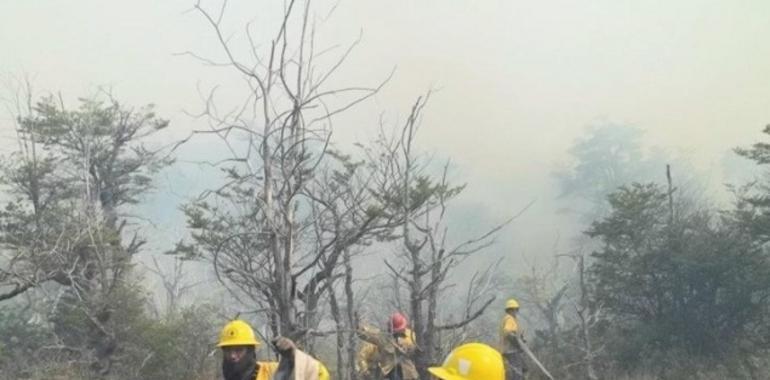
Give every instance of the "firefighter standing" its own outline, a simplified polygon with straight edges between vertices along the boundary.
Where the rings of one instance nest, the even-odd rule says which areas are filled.
[[[521,380],[525,379],[528,369],[524,361],[523,354],[523,350],[520,344],[520,340],[523,341],[523,336],[520,330],[517,316],[519,309],[519,303],[514,299],[510,299],[506,302],[505,309],[505,315],[502,321],[500,330],[501,348],[501,352],[505,362],[506,380]]]
[[[358,331],[358,335],[365,342],[358,354],[357,368],[360,374],[364,377],[370,379],[405,380],[418,380],[419,376],[414,363],[413,356],[416,349],[416,340],[412,330],[408,328],[408,321],[402,313],[393,313],[388,322],[388,328],[389,336],[368,327]]]

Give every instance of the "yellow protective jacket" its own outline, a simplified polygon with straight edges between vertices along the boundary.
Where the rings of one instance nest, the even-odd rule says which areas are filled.
[[[278,362],[258,362],[259,370],[258,368],[257,374],[255,380],[270,380],[276,371],[278,366]]]
[[[419,378],[413,359],[413,356],[416,349],[416,340],[413,330],[407,329],[404,337],[394,338],[391,336],[370,330],[364,330],[359,333],[359,337],[365,341],[358,353],[357,358],[357,368],[360,373],[366,373],[378,368],[383,376],[388,374],[395,369],[400,364],[404,380],[415,380]]]
[[[501,323],[500,332],[500,348],[502,353],[519,352],[520,348],[516,338],[520,336],[519,324],[516,318],[506,313]]]
[[[303,374],[302,371],[295,368],[294,375],[295,380],[329,380],[330,376],[325,366],[319,361],[314,359],[303,352],[296,350],[295,355],[295,365],[308,360],[308,358],[317,362],[318,368],[317,373],[311,374]],[[271,380],[274,375],[277,371],[279,363],[277,362],[258,362],[259,368],[256,375],[255,380]]]

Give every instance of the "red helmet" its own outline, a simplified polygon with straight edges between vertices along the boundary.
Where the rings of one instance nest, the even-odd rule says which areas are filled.
[[[389,323],[389,328],[390,332],[398,333],[403,332],[407,329],[408,322],[405,316],[401,312],[396,312],[391,315]]]

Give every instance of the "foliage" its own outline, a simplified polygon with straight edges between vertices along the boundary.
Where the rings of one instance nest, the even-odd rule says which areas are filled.
[[[33,314],[18,305],[14,307],[6,307],[0,308],[0,373],[22,373],[35,364],[31,359],[42,346],[51,339],[52,331],[46,324],[29,322],[33,319]]]
[[[115,294],[121,302],[116,303],[116,317],[111,320],[110,330],[115,332],[115,337],[120,343],[114,353],[116,363],[107,377],[96,375],[90,370],[91,361],[82,348],[88,346],[84,341],[91,338],[88,322],[76,308],[65,306],[59,307],[49,323],[34,322],[29,313],[20,308],[9,308],[0,312],[0,372],[9,379],[42,379],[54,375],[60,379],[172,379],[176,378],[195,379],[213,378],[218,370],[217,357],[211,357],[218,328],[214,307],[204,304],[187,307],[169,319],[153,319],[148,316],[145,297],[137,292],[138,286],[134,285]]]
[[[3,182],[9,201],[0,216],[0,248],[4,256],[0,270],[0,284],[11,289],[0,296],[0,300],[18,296],[21,292],[48,284],[61,294],[54,303],[51,319],[56,338],[49,350],[89,369],[100,376],[109,375],[122,350],[120,337],[125,334],[122,318],[133,318],[142,313],[140,290],[131,280],[132,258],[146,242],[136,234],[128,231],[125,207],[136,203],[152,186],[152,176],[172,162],[160,152],[147,149],[143,141],[168,125],[167,121],[157,118],[150,106],[136,110],[122,105],[114,99],[81,99],[79,109],[69,110],[53,97],[46,97],[30,108],[29,114],[18,118],[18,151],[6,157],[3,168],[6,175]]]
[[[628,125],[606,124],[589,128],[585,136],[575,141],[568,152],[573,162],[554,173],[561,196],[573,202],[571,207],[578,211],[585,220],[591,221],[598,217],[605,216],[610,206],[607,202],[607,196],[621,186],[635,181],[642,182],[661,178],[668,157],[658,149],[648,153],[642,146],[643,130]]]
[[[770,264],[762,247],[754,243],[729,213],[720,216],[709,210],[678,202],[672,210],[669,205],[668,194],[655,184],[634,184],[622,188],[608,197],[612,213],[593,224],[587,234],[602,241],[602,248],[593,253],[594,261],[590,267],[593,301],[606,308],[611,322],[621,338],[612,342],[620,362],[633,366],[646,357],[655,356],[676,348],[693,356],[722,357],[738,343],[751,342],[760,348],[767,343],[761,334],[767,313],[767,298],[770,294]]]
[[[175,378],[194,379],[212,377],[219,367],[215,357],[209,357],[215,349],[215,341],[219,327],[216,323],[215,309],[210,305],[201,304],[186,308],[172,318],[160,321],[145,317],[136,327],[135,335],[129,339],[129,345],[135,349],[135,357],[127,363],[142,363],[136,372],[136,378],[146,378],[171,379]]]

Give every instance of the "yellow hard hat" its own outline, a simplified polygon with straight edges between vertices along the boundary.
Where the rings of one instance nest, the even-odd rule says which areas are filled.
[[[450,353],[441,367],[432,367],[428,369],[429,372],[440,379],[447,380],[505,380],[505,371],[502,357],[500,353],[488,345],[479,343],[469,343],[457,347]]]
[[[236,346],[257,346],[261,343],[255,338],[254,332],[249,324],[242,320],[234,320],[225,325],[225,326],[221,332],[217,347]]]
[[[519,308],[519,304],[518,303],[515,299],[512,298],[507,300],[505,307],[506,310],[511,309],[517,309]]]

